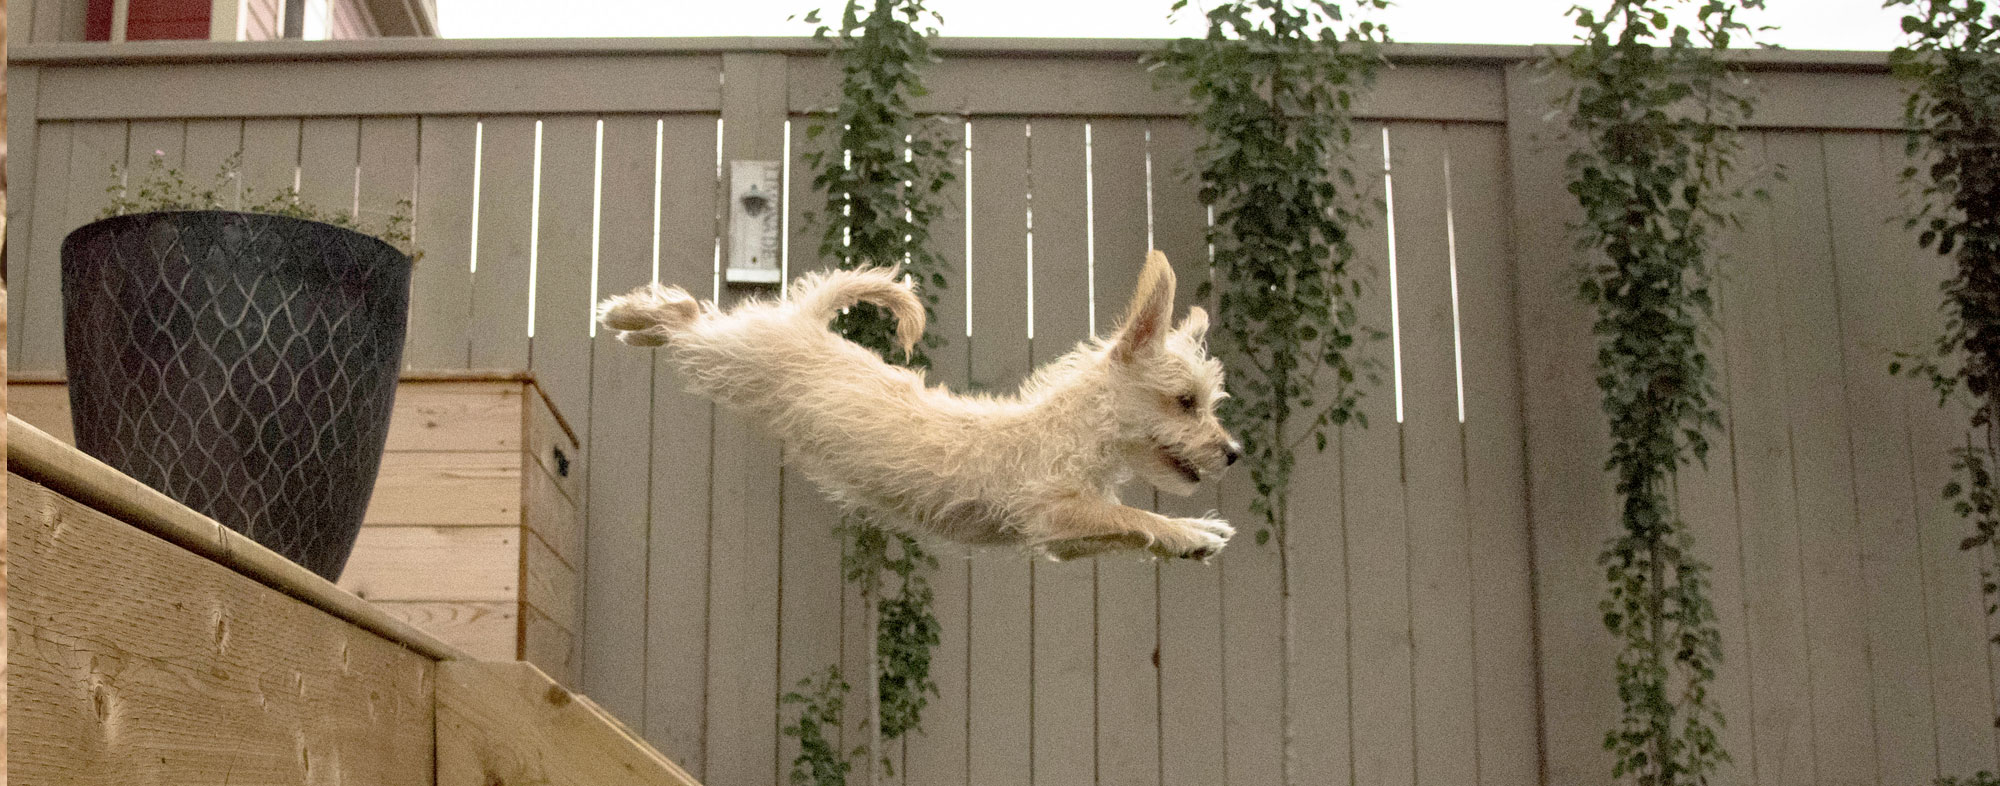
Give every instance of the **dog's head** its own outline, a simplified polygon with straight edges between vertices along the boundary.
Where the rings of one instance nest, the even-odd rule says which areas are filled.
[[[1120,447],[1137,474],[1161,490],[1180,495],[1192,494],[1203,475],[1219,472],[1238,458],[1242,446],[1222,427],[1214,408],[1225,394],[1222,366],[1206,352],[1207,314],[1197,306],[1176,326],[1172,324],[1175,276],[1163,253],[1154,250],[1148,257],[1127,313],[1109,347],[1109,381],[1116,403]]]

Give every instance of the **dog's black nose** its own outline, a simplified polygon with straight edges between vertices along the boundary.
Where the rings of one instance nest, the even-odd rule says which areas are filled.
[[[1237,441],[1232,440],[1224,445],[1224,453],[1226,465],[1233,465],[1241,456],[1241,446]]]

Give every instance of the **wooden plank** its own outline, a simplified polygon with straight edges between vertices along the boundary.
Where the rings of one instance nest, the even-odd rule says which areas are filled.
[[[243,122],[236,119],[210,119],[206,120],[190,120],[185,123],[185,142],[182,167],[193,182],[205,184],[215,181],[231,157],[241,153]],[[219,193],[225,207],[240,208],[241,173],[237,172],[233,181],[225,183]]]
[[[1565,232],[1554,231],[1578,217],[1574,200],[1554,186],[1566,182],[1562,127],[1545,113],[1562,86],[1521,70],[1507,73],[1508,145],[1514,233],[1519,263],[1516,288],[1530,513],[1533,529],[1542,734],[1546,783],[1598,781],[1611,771],[1611,757],[1602,749],[1603,735],[1617,721],[1613,640],[1605,634],[1598,608],[1604,581],[1596,560],[1616,520],[1616,508],[1603,464],[1608,442],[1603,419],[1578,415],[1602,411],[1594,373],[1595,348],[1590,310],[1575,297],[1574,266],[1584,259]]]
[[[84,65],[48,68],[45,89],[62,100],[48,106],[59,119],[247,117],[309,117],[377,115],[641,112],[713,112],[719,109],[719,57],[713,55],[632,57],[587,55],[540,58],[361,59],[326,61],[139,63],[107,68]],[[164,99],[173,92],[189,93],[181,102]],[[198,79],[204,89],[188,91],[190,79]],[[467,69],[477,69],[478,79],[465,79]]]
[[[1426,783],[1472,783],[1478,779],[1470,539],[1466,505],[1464,435],[1458,419],[1456,323],[1448,227],[1447,147],[1442,125],[1400,123],[1390,128],[1391,173],[1394,183],[1396,285],[1399,293],[1404,411],[1404,506],[1408,516],[1409,589],[1417,780]]]
[[[577,684],[580,649],[575,634],[558,623],[538,608],[528,607],[523,612],[521,650],[521,659],[538,666],[557,682],[568,688]]]
[[[148,120],[129,123],[126,157],[138,174],[150,171],[152,161],[157,157],[167,169],[179,170],[193,184],[203,184],[207,173],[188,172],[184,167],[185,155],[185,123],[177,120]]]
[[[62,369],[64,350],[60,276],[60,245],[69,232],[97,219],[109,199],[102,190],[110,183],[109,166],[126,161],[127,128],[122,122],[76,124],[68,128],[68,140],[59,140],[63,133],[46,125],[40,135],[44,149],[40,152],[50,169],[40,169],[37,176],[43,185],[34,210],[44,218],[36,224],[45,234],[35,241],[26,279],[20,286],[20,297],[29,302],[15,328],[23,333],[19,354],[11,356],[9,372]],[[53,158],[66,146],[67,157]]]
[[[614,713],[643,728],[647,698],[643,674],[647,628],[647,573],[653,379],[653,354],[619,344],[607,333],[592,338],[590,407],[594,415],[587,448],[605,461],[578,492],[595,515],[576,556],[594,568],[584,572],[584,626],[580,646],[590,654],[581,669],[584,689],[600,697]],[[599,294],[622,292],[650,279],[656,196],[654,173],[657,120],[646,116],[606,117],[604,136],[603,205],[600,227]],[[545,429],[550,422],[531,412],[529,442],[556,434]],[[537,455],[552,454],[553,446],[528,448]]]
[[[404,452],[386,452],[364,520],[365,525],[498,526],[519,524],[522,520],[522,460],[520,454],[504,452]]]
[[[1284,743],[1287,725],[1285,680],[1286,652],[1285,607],[1271,599],[1285,597],[1282,540],[1275,533],[1268,544],[1256,545],[1254,531],[1259,522],[1249,509],[1255,492],[1247,473],[1232,473],[1219,481],[1220,514],[1245,531],[1208,568],[1217,571],[1221,587],[1222,690],[1224,713],[1222,717],[1224,783],[1237,784],[1284,784],[1288,762]]]
[[[527,401],[525,448],[527,456],[543,471],[559,493],[573,502],[583,502],[584,487],[583,454],[576,440],[546,399],[538,392],[532,391],[524,397]]]
[[[323,213],[354,214],[357,198],[360,139],[360,124],[357,118],[314,118],[301,121],[299,155],[299,200]]]
[[[972,324],[968,382],[975,389],[1012,390],[1028,373],[1031,357],[1027,333],[1027,138],[1024,120],[1017,118],[973,119],[970,140],[971,225],[972,253],[969,263]],[[1027,557],[1018,551],[994,550],[975,554],[970,567],[968,710],[969,782],[997,786],[1028,783],[1033,773],[1032,576]]]
[[[424,256],[413,272],[410,320],[404,356],[405,368],[462,368],[468,364],[470,297],[472,287],[471,250],[475,178],[479,164],[477,119],[466,116],[424,116],[419,121],[418,177],[416,183],[413,240]]]
[[[404,601],[507,601],[520,598],[521,529],[517,526],[471,527],[404,527],[363,527],[338,586],[365,600]]]
[[[10,231],[0,232],[0,240],[5,242],[6,274],[18,293],[26,268],[35,255],[29,239],[37,237],[32,207],[37,206],[39,171],[47,166],[39,139],[41,124],[36,114],[39,104],[39,66],[15,66],[10,69],[12,98],[4,103],[6,121],[13,132],[10,143],[13,160],[28,163],[11,167],[9,178],[13,209],[0,214],[13,225]],[[20,297],[7,302],[6,318],[18,327],[25,304]],[[8,333],[6,347],[9,354],[18,359],[21,348],[19,330]],[[66,137],[58,157],[67,158]],[[29,25],[21,23],[15,27],[25,33]]]
[[[544,614],[554,623],[568,630],[575,630],[580,622],[580,579],[576,570],[564,561],[538,537],[526,537],[524,541],[524,550],[521,559],[523,577],[521,600]]]
[[[1137,555],[1107,555],[1097,560],[1096,702],[1097,772],[1100,782],[1112,786],[1157,786],[1160,778],[1160,701],[1158,565]],[[1134,288],[1147,251],[1148,214],[1146,121],[1129,119],[1092,120],[1091,163],[1092,276],[1094,331],[1105,335],[1113,330]],[[1150,508],[1154,491],[1140,481],[1120,491],[1127,504]],[[1198,270],[1204,259],[1175,260],[1182,270]],[[1181,287],[1196,286],[1192,276],[1182,279]]]
[[[1796,525],[1800,534],[1802,591],[1816,783],[1874,783],[1875,742],[1865,622],[1852,459],[1841,354],[1838,288],[1833,257],[1825,151],[1821,134],[1789,133],[1769,136],[1769,159],[1787,173],[1785,182],[1771,184],[1772,248],[1788,250],[1767,258],[1784,285],[1777,305],[1789,349],[1781,366],[1793,459],[1791,484],[1797,499]]]
[[[73,445],[74,440],[67,386],[59,384],[31,384],[9,383],[7,412],[40,429],[64,444]]]
[[[686,393],[664,353],[654,352],[652,405],[651,536],[648,548],[646,637],[643,651],[628,653],[642,670],[647,662],[671,664],[669,668],[644,674],[646,736],[700,777],[703,773],[709,626],[708,606],[712,404]],[[661,281],[686,287],[692,292],[713,291],[717,231],[717,122],[713,116],[672,116],[665,118],[660,182],[675,184],[660,193],[658,270]],[[594,671],[608,650],[593,645],[586,665]],[[591,573],[606,571],[593,546]],[[593,443],[593,464],[605,453],[603,443]],[[592,616],[588,634],[599,636],[599,617]],[[609,653],[623,660],[628,652]]]
[[[584,522],[577,505],[559,492],[553,479],[546,470],[536,466],[524,474],[524,524],[565,563],[581,568],[584,555]]]
[[[558,117],[544,121],[542,130],[538,236],[530,289],[533,299],[529,366],[556,408],[586,428],[589,418],[590,351],[594,303],[591,287],[596,262],[593,245],[597,202],[596,183],[597,121],[588,117]]]
[[[527,310],[537,154],[537,126],[534,118],[519,116],[483,117],[479,188],[472,265],[469,365],[497,369],[527,367],[529,359]]]
[[[716,782],[758,782],[777,778],[777,682],[780,519],[781,447],[755,424],[731,414],[719,413],[714,422],[715,435],[710,502],[712,515],[708,614],[723,623],[709,628],[708,695],[730,699],[707,704],[707,738],[702,778]],[[724,161],[780,159],[783,146],[783,58],[775,55],[724,55],[724,68],[729,78],[724,87],[722,147]],[[761,292],[752,290],[726,292],[725,301],[735,302]]]
[[[382,601],[375,604],[389,615],[428,632],[477,660],[512,660],[518,657],[519,608],[517,603],[502,602],[438,601]]]
[[[1879,784],[1940,776],[1932,687],[1934,678],[1927,643],[1924,564],[1940,556],[1927,553],[1916,518],[1917,504],[1933,491],[1913,485],[1910,418],[1932,402],[1914,400],[1922,383],[1886,375],[1893,349],[1921,346],[1925,340],[1900,313],[1906,298],[1899,282],[1907,273],[1881,261],[1903,258],[1912,241],[1905,232],[1889,231],[1899,207],[1875,196],[1894,186],[1903,162],[1901,140],[1889,135],[1840,134],[1826,137],[1826,190],[1829,199],[1845,381],[1862,560],[1876,745],[1875,775]]]
[[[969,548],[945,542],[925,543],[940,565],[929,577],[934,591],[933,610],[940,624],[940,641],[932,654],[932,674],[939,691],[923,712],[923,734],[907,742],[902,775],[909,784],[965,784],[967,775],[968,667]],[[943,195],[944,205],[931,224],[932,247],[947,261],[946,281],[927,334],[943,339],[945,345],[930,352],[932,363],[927,379],[961,392],[965,389],[969,348],[966,333],[966,241],[964,120],[954,116],[938,121],[950,125],[945,134],[960,147],[952,155],[952,168],[959,178]],[[794,188],[811,177],[798,159],[805,122],[794,119]],[[792,260],[796,266],[800,249],[817,245],[811,227],[794,224]],[[792,197],[797,211],[803,190],[795,190]],[[787,505],[793,500],[788,487]]]
[[[1771,265],[1743,264],[1720,283],[1721,320],[1730,372],[1729,391],[1734,424],[1732,445],[1739,507],[1743,520],[1745,564],[1756,567],[1744,575],[1749,621],[1755,771],[1762,782],[1811,784],[1815,778],[1810,691],[1796,690],[1810,681],[1801,571],[1801,540],[1790,468],[1795,457],[1786,420],[1783,371],[1786,357],[1805,338],[1787,333],[1775,310],[1764,305],[1786,294],[1788,285]],[[1770,259],[1778,249],[1769,231],[1770,214],[1753,207],[1744,232],[1725,235],[1717,245],[1723,254],[1745,259]],[[1754,161],[1769,154],[1763,137],[1749,139],[1749,157]]]
[[[452,647],[391,617],[304,568],[154,490],[69,447],[11,416],[7,417],[7,460],[10,472],[119,518],[125,523],[216,562],[240,574],[280,589],[283,593],[436,660],[462,657]]]
[[[1091,313],[1087,176],[1084,121],[1073,119],[1039,119],[1032,121],[1027,142],[1031,215],[1030,289],[1033,295],[1031,361],[1038,368],[1065,354],[1089,337]],[[1033,781],[1056,782],[1095,770],[1095,735],[1080,730],[1096,728],[1096,704],[1082,698],[1095,695],[1096,560],[1079,560],[1066,563],[1031,562],[1033,651]]]
[[[1481,784],[1522,784],[1538,782],[1533,585],[1533,570],[1522,445],[1520,354],[1516,316],[1514,244],[1509,219],[1505,129],[1486,126],[1449,125],[1445,128],[1451,164],[1452,236],[1459,297],[1459,319],[1465,407],[1466,497],[1470,529],[1479,778]]]
[[[410,382],[399,384],[386,445],[387,451],[520,451],[523,446],[521,430],[523,386],[518,383],[496,382]]]
[[[1204,786],[1224,782],[1224,762],[1217,752],[1225,749],[1224,706],[1223,668],[1224,640],[1221,571],[1207,565],[1176,561],[1158,566],[1158,607],[1159,777],[1164,785]],[[1182,285],[1176,297],[1190,297],[1193,290],[1185,285],[1198,282],[1207,269],[1206,214],[1193,182],[1198,131],[1184,121],[1166,120],[1149,123],[1149,151],[1152,242],[1172,260]],[[1204,488],[1191,498],[1158,497],[1160,512],[1169,515],[1201,515],[1220,506],[1215,490]],[[1129,281],[1112,288],[1120,305],[1105,317],[1112,325],[1122,314],[1122,299],[1130,297]],[[1102,256],[1109,271],[1126,262]],[[1104,283],[1119,281],[1121,275],[1113,272]],[[1232,544],[1237,549],[1249,541]]]
[[[26,479],[9,476],[9,621],[10,773],[20,782],[94,784],[219,782],[236,778],[274,784],[343,783],[392,784],[426,782],[431,776],[432,673],[428,659]]]
[[[492,784],[543,783],[556,786],[617,785],[699,786],[698,782],[587,699],[570,693],[529,663],[440,663],[437,678],[437,785],[442,786],[488,786]]]

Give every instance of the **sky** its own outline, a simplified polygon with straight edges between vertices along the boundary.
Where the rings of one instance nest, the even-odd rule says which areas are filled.
[[[812,0],[437,0],[440,29],[445,37],[809,36],[812,26],[789,18],[816,7]],[[929,5],[945,17],[940,31],[947,36],[1002,36],[1112,38],[1161,38],[1199,35],[1202,21],[1194,3],[1176,19],[1168,19],[1172,0],[930,0]],[[1401,0],[1398,6],[1369,17],[1389,25],[1393,38],[1403,43],[1561,44],[1572,40],[1572,23],[1564,14],[1577,0]],[[1887,50],[1898,44],[1900,10],[1884,10],[1880,0],[1768,0],[1768,9],[1752,18],[1757,24],[1777,26],[1758,40],[1793,49]]]

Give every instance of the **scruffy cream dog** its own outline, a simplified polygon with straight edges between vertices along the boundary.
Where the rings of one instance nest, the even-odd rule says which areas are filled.
[[[689,389],[761,422],[786,442],[795,463],[838,502],[889,514],[890,523],[966,543],[1023,545],[1059,560],[1116,550],[1145,548],[1160,556],[1204,558],[1220,550],[1235,530],[1214,518],[1171,518],[1119,504],[1115,488],[1137,474],[1168,493],[1190,495],[1202,477],[1236,461],[1240,448],[1217,420],[1212,407],[1224,394],[1222,365],[1205,354],[1206,313],[1195,307],[1177,328],[1171,325],[1175,277],[1163,253],[1150,253],[1127,314],[1113,337],[1088,342],[1039,370],[1013,396],[956,395],[830,331],[826,324],[842,309],[863,301],[886,308],[897,320],[897,339],[907,353],[923,333],[924,306],[892,270],[879,268],[805,275],[784,301],[748,303],[725,312],[679,288],[655,284],[602,302],[598,319],[628,345],[667,346]]]

